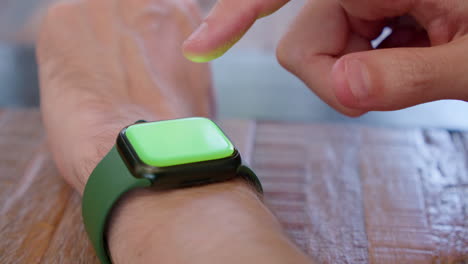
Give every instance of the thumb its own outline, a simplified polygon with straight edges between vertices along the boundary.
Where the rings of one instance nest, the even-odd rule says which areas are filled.
[[[377,110],[396,110],[423,103],[443,99],[455,99],[468,100],[468,53],[466,53],[466,44],[460,41],[439,46],[427,48],[404,48],[376,50],[351,54],[344,56],[337,61],[333,67],[331,75],[335,94],[339,102],[346,107],[368,111]]]
[[[253,24],[259,18],[265,16],[274,12],[290,0],[219,0],[202,23],[183,44],[183,50],[185,57],[195,62],[208,62],[221,56],[235,44]]]

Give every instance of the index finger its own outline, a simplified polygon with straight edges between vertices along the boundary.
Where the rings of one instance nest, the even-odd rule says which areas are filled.
[[[183,46],[184,55],[189,59],[195,62],[208,62],[221,56],[235,44],[244,35],[257,19],[273,13],[287,3],[290,0],[219,0],[202,23],[186,41]]]

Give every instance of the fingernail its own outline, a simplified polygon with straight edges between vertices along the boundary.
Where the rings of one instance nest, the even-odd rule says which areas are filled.
[[[202,35],[207,28],[207,24],[206,22],[202,22],[204,23],[200,24],[198,28],[187,38],[185,42],[188,42],[193,40],[197,38],[198,38],[199,35]]]
[[[184,56],[188,59],[193,62],[200,63],[206,63],[211,61],[221,56],[216,53],[212,54],[196,54],[185,52],[184,51]]]
[[[198,52],[196,53],[190,51],[184,50],[184,56],[188,59],[194,62],[201,63],[203,63],[208,62],[220,57],[224,54],[244,35],[245,31],[243,31],[230,40],[220,45],[219,46],[208,51],[203,53]],[[197,29],[197,31],[192,34],[192,35],[199,34]],[[193,37],[189,37],[189,39],[185,42],[187,42]],[[199,31],[203,31],[205,29],[203,29]]]
[[[345,62],[345,70],[349,88],[352,94],[357,101],[362,101],[368,98],[370,89],[370,79],[368,69],[366,65],[362,63],[359,59],[351,59]]]
[[[213,58],[207,54],[195,53],[187,51],[184,49],[183,53],[186,58],[194,62],[200,63],[204,63],[209,61]],[[206,34],[204,33],[207,29],[207,24],[208,23],[204,22],[184,41],[183,46],[184,46],[188,43],[193,41],[197,39],[203,38],[203,34]]]

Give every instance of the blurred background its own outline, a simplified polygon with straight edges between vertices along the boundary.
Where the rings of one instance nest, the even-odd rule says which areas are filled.
[[[454,130],[468,130],[468,103],[457,101],[439,101],[395,112],[373,112],[356,119],[348,118],[339,114],[322,102],[299,80],[280,67],[275,58],[275,46],[290,22],[306,0],[294,0],[272,16],[259,20],[240,42],[224,56],[213,63],[214,80],[217,91],[219,113],[221,118],[236,118],[306,122],[342,122],[368,124],[378,126],[405,127],[436,127]],[[0,0],[0,107],[33,107],[39,105],[38,81],[34,50],[34,41],[40,19],[47,6],[58,0]],[[205,14],[216,0],[198,0]]]

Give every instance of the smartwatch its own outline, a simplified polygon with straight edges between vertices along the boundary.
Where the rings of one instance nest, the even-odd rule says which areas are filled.
[[[240,154],[229,139],[215,123],[208,118],[195,117],[154,122],[140,121],[123,129],[118,136],[115,145],[92,172],[85,186],[82,203],[82,215],[86,231],[101,263],[111,263],[106,240],[106,226],[111,210],[121,196],[132,189],[148,187],[155,190],[164,190],[188,187],[226,181],[236,177],[241,177],[248,181],[258,192],[262,194],[262,185],[252,170],[242,164]]]

